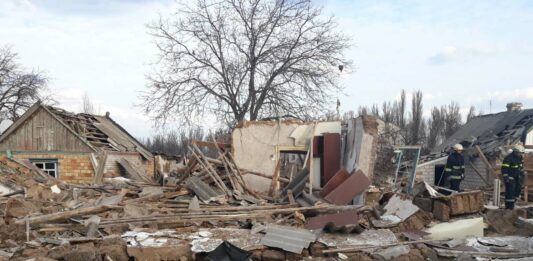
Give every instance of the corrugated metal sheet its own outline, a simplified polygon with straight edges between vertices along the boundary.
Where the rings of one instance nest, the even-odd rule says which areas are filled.
[[[208,203],[212,201],[216,201],[224,197],[224,194],[220,193],[218,193],[212,188],[198,177],[193,176],[188,178],[186,184],[187,188],[193,190],[197,197],[204,202]]]
[[[283,226],[268,224],[265,230],[266,234],[261,240],[261,244],[272,247],[280,248],[287,251],[300,254],[304,248],[308,248],[310,243],[316,241],[317,235],[306,229],[301,229],[293,227]]]
[[[356,196],[362,193],[367,189],[370,184],[369,178],[360,170],[358,170],[347,179],[335,188],[323,198],[330,203],[338,205],[345,205],[352,201]]]

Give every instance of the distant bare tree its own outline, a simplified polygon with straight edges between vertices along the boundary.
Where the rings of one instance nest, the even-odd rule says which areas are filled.
[[[433,107],[431,111],[431,115],[429,119],[428,120],[428,124],[427,124],[429,129],[428,133],[427,146],[430,149],[432,149],[442,142],[443,133],[444,125],[445,125],[444,118],[442,114],[440,109],[437,107]]]
[[[156,41],[160,56],[157,71],[149,77],[149,89],[142,95],[144,110],[157,122],[162,123],[174,116],[186,123],[210,113],[232,124],[245,119],[254,120],[265,117],[290,114],[302,118],[311,115],[316,115],[331,103],[332,94],[341,90],[338,80],[341,71],[347,71],[352,63],[342,55],[350,45],[350,40],[338,31],[338,25],[333,17],[325,18],[322,14],[322,9],[312,6],[311,0],[197,0],[188,2],[177,10],[176,14],[153,23],[149,28]]]
[[[421,91],[413,92],[412,99],[411,115],[410,124],[410,136],[409,143],[414,144],[419,144],[422,138],[424,131],[423,127],[425,126],[423,123],[423,108],[422,99],[423,95]]]
[[[94,114],[95,112],[94,105],[87,93],[85,93],[82,98],[82,107],[83,105],[82,112],[85,113],[90,114]]]
[[[462,122],[461,117],[459,104],[455,102],[452,101],[451,103],[446,106],[444,106],[441,108],[445,123],[444,128],[444,138],[448,138],[452,135],[462,126]]]
[[[47,79],[43,74],[37,71],[25,71],[17,61],[17,54],[8,47],[0,47],[0,123],[5,120],[15,120],[27,109],[38,100],[47,98],[42,95],[46,89]]]
[[[384,122],[388,124],[389,123],[393,123],[394,121],[394,110],[393,105],[389,102],[383,102],[382,106],[382,110],[381,117]]]
[[[406,125],[405,117],[406,111],[406,94],[405,90],[401,90],[400,98],[399,100],[395,102],[394,111],[395,117],[396,119],[395,124],[401,128],[401,129],[405,129]]]
[[[473,118],[477,116],[476,113],[476,108],[473,106],[472,105],[469,109],[469,113],[468,111],[466,122],[468,122]]]

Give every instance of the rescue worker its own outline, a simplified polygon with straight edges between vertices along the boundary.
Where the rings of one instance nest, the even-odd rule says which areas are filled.
[[[454,151],[449,155],[447,160],[444,173],[445,173],[446,177],[450,179],[450,190],[460,191],[460,184],[464,177],[465,166],[464,165],[464,158],[462,154],[464,149],[461,144],[456,144],[452,147]]]
[[[513,146],[512,152],[504,158],[502,165],[501,170],[505,185],[505,205],[506,209],[514,209],[515,202],[520,196],[522,187],[523,173],[523,154],[525,150],[523,146],[519,144]]]

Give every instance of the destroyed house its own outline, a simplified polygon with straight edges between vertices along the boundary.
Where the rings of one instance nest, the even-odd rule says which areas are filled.
[[[442,175],[447,158],[448,152],[453,145],[459,143],[463,145],[465,149],[465,179],[463,183],[465,188],[478,188],[486,186],[491,186],[493,180],[497,175],[500,170],[502,158],[509,153],[509,151],[514,144],[524,144],[529,150],[533,148],[533,109],[526,109],[522,110],[516,103],[509,103],[507,111],[498,113],[479,116],[470,120],[462,127],[446,140],[431,153],[422,157],[416,171],[424,180],[433,184],[442,184],[443,180]]]
[[[108,113],[104,116],[83,113],[75,114],[56,107],[48,106],[38,102],[31,107],[0,136],[0,151],[11,160],[40,172],[69,183],[90,183],[104,178],[122,176],[134,179],[148,181],[154,173],[154,164],[153,155],[139,142],[117,123],[110,118]]]
[[[260,193],[275,196],[283,188],[290,187],[293,182],[307,183],[306,188],[316,190],[323,188],[330,181],[338,182],[339,178],[347,178],[348,174],[354,174],[358,170],[363,172],[366,180],[373,180],[378,146],[378,131],[384,129],[385,124],[374,117],[368,116],[363,116],[345,121],[332,121],[306,122],[293,119],[267,121],[243,122],[233,130],[231,147],[233,156],[238,167],[243,170],[243,178],[250,187]],[[306,169],[311,173],[301,176],[302,169]],[[359,182],[361,186],[368,185],[364,182]],[[334,178],[338,173],[340,177]],[[343,177],[343,172],[347,176]],[[297,179],[306,179],[301,181]]]

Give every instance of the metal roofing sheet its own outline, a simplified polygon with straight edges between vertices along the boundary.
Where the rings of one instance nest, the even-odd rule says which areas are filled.
[[[324,196],[324,199],[330,203],[338,205],[345,205],[352,201],[356,196],[362,193],[367,189],[370,184],[370,180],[364,173],[362,170],[358,170],[347,179],[340,184],[328,194]]]
[[[280,248],[287,251],[300,254],[304,248],[308,248],[310,243],[316,241],[317,237],[314,233],[308,230],[291,227],[268,224],[265,230],[266,233],[261,240],[261,244],[272,247]]]

